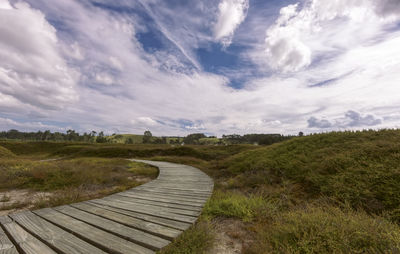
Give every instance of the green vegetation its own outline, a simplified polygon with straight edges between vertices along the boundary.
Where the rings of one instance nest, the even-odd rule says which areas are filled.
[[[0,189],[28,188],[33,190],[42,191],[51,191],[74,187],[85,186],[88,188],[106,188],[114,186],[118,186],[122,188],[129,188],[138,185],[135,181],[129,180],[129,177],[135,176],[135,173],[148,171],[150,176],[155,177],[157,174],[157,170],[145,164],[140,164],[121,159],[87,158],[74,158],[72,159],[67,159],[51,161],[36,161],[19,159],[3,160],[0,161]]]
[[[0,158],[10,158],[15,157],[15,154],[14,154],[9,150],[1,146],[0,147]]]
[[[379,131],[345,132],[332,133],[303,136],[265,147],[222,154],[217,159],[158,157],[159,159],[190,164],[201,168],[215,179],[215,193],[203,209],[203,216],[215,221],[225,218],[235,218],[247,224],[248,235],[252,237],[252,243],[243,246],[242,253],[400,253],[400,134],[400,130],[383,130]]]
[[[218,139],[196,135],[191,137],[200,143],[207,139],[215,139],[207,145],[194,145],[176,146],[157,144],[111,144],[60,142],[27,142],[8,141],[0,142],[6,153],[14,154],[18,157],[6,156],[0,159],[0,184],[7,188],[26,188],[60,191],[60,195],[54,195],[51,201],[39,202],[38,207],[77,201],[83,198],[80,193],[84,193],[93,186],[115,186],[104,190],[110,192],[136,185],[124,180],[131,174],[155,177],[155,171],[122,159],[133,157],[168,161],[196,166],[211,176],[215,182],[215,192],[205,206],[199,222],[160,253],[207,253],[214,241],[214,225],[226,219],[237,221],[245,225],[247,239],[238,239],[243,242],[250,240],[250,244],[243,245],[242,253],[400,253],[400,130],[383,130],[378,131],[338,132],[295,137],[269,146],[239,145],[215,145]],[[37,162],[33,158],[64,158],[59,161]],[[86,168],[100,168],[97,172]],[[250,140],[256,136],[245,136]],[[271,136],[261,136],[266,139]]]
[[[238,218],[246,222],[250,221],[255,218],[258,214],[262,213],[267,209],[275,209],[268,202],[259,196],[252,195],[248,197],[238,192],[229,192],[231,191],[223,192],[219,190],[213,194],[213,196],[206,204],[203,211],[203,214],[208,217],[215,217],[219,216],[229,218]]]
[[[12,196],[0,194],[0,210],[7,210],[16,209],[33,206],[37,208],[60,205],[99,197],[118,192],[137,186],[147,179],[154,179],[158,174],[158,170],[146,164],[134,162],[121,158],[102,158],[98,157],[66,156],[57,160],[42,160],[48,158],[54,158],[53,152],[68,146],[77,146],[73,143],[47,142],[30,142],[2,141],[0,148],[0,191],[3,192],[11,190],[27,189],[33,192],[46,192],[43,196],[38,199],[27,201],[13,200]]]
[[[348,211],[344,211],[336,207],[328,206],[320,207],[307,207],[303,209],[288,211],[276,215],[273,221],[267,224],[257,224],[258,235],[255,243],[246,250],[246,253],[342,253],[397,253],[400,248],[400,231],[398,226],[390,223],[382,218],[367,215],[365,212]]]
[[[163,254],[191,254],[195,253],[202,254],[206,254],[211,247],[214,242],[214,237],[213,230],[212,226],[208,220],[200,219],[196,224],[187,230],[176,239],[175,238],[174,242],[158,253]]]

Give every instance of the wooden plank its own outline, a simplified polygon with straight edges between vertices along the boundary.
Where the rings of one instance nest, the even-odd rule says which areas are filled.
[[[210,193],[210,191],[212,188],[212,186],[202,187],[201,186],[197,187],[198,186],[194,187],[193,185],[188,185],[172,183],[156,183],[150,182],[148,186],[154,186],[169,189],[178,189],[185,190],[189,192],[194,192]]]
[[[171,190],[172,191],[180,191],[192,194],[202,194],[211,195],[212,193],[212,189],[210,190],[205,190],[207,191],[201,190],[193,190],[185,188],[175,187],[160,186],[150,185],[145,185],[147,186],[142,185],[142,186],[135,187],[138,189],[144,189],[151,188],[164,189],[167,191]]]
[[[7,219],[2,219],[1,223],[5,230],[11,237],[16,244],[16,245],[23,253],[28,254],[38,254],[36,253],[45,254],[55,254],[57,253],[42,242],[33,236],[25,230],[20,226],[7,217]],[[1,251],[1,246],[0,249]],[[14,252],[17,253],[19,252]]]
[[[193,194],[182,191],[175,191],[169,190],[169,191],[164,189],[153,187],[143,188],[139,189],[138,187],[130,190],[134,190],[144,192],[167,194],[169,195],[170,194],[185,197],[196,197],[206,199],[211,195],[209,194]]]
[[[53,209],[60,212],[91,225],[101,229],[125,239],[140,245],[153,250],[159,250],[170,243],[170,241],[161,238],[139,230],[118,223],[108,219],[103,218],[99,216],[88,213],[70,206],[61,206]]]
[[[71,254],[88,253],[86,254],[99,253],[106,253],[101,250],[91,245],[69,233],[52,224],[37,216],[31,212],[23,212],[10,215],[17,223],[27,231],[50,246],[56,250],[61,253]]]
[[[176,200],[185,202],[189,202],[203,204],[207,201],[208,197],[206,199],[205,197],[201,198],[196,198],[179,195],[172,195],[167,192],[162,193],[146,192],[142,191],[144,190],[138,190],[132,189],[120,193],[125,193],[133,195],[139,195],[155,197],[162,197]]]
[[[102,198],[105,200],[116,201],[134,205],[141,208],[142,209],[152,210],[157,211],[170,213],[195,217],[199,216],[200,212],[198,211],[185,210],[172,208],[158,206],[147,204],[140,203],[136,202],[133,198],[127,197],[120,195],[111,195],[113,196]]]
[[[49,221],[55,224],[63,229],[96,246],[108,252],[115,253],[137,253],[144,254],[155,253],[149,249],[114,235],[83,222],[75,219],[50,208],[46,208],[38,210],[34,213]]]
[[[95,206],[103,208],[107,210],[115,212],[126,215],[149,222],[154,223],[165,226],[175,229],[181,230],[185,230],[189,228],[191,225],[191,223],[187,223],[159,217],[140,213],[123,209],[110,206],[106,204],[103,204],[95,203],[91,201],[88,201],[83,203],[88,203]]]
[[[143,199],[139,199],[135,197],[131,196],[125,196],[121,194],[118,196],[123,197],[127,197],[133,202],[141,204],[146,204],[151,205],[168,208],[173,208],[178,209],[191,211],[195,212],[199,212],[202,210],[201,207],[188,205],[176,204],[168,202],[169,201],[164,202],[148,200]]]
[[[200,212],[202,208],[203,204],[197,204],[172,200],[160,197],[155,197],[157,198],[140,195],[131,195],[123,193],[117,195],[119,196],[128,198],[131,200],[137,202],[151,202],[155,204],[153,205],[161,206],[168,205],[175,208],[187,210],[196,211]]]
[[[181,215],[165,212],[150,210],[138,207],[138,206],[123,202],[113,201],[101,199],[94,199],[96,200],[91,200],[91,202],[110,206],[140,213],[168,219],[182,222],[191,223],[191,224],[195,222],[196,218],[188,216]]]
[[[18,252],[16,248],[12,242],[8,237],[1,227],[0,228],[0,254],[18,254]],[[1,216],[3,217],[0,217],[0,224],[2,225],[8,223],[9,219],[9,218],[5,216]]]
[[[89,203],[84,203],[80,203],[72,204],[73,207],[114,221],[143,231],[149,233],[162,237],[169,240],[172,240],[180,235],[182,231],[157,224],[155,223],[149,222],[139,219],[126,215],[112,211],[93,205]]]
[[[199,201],[184,199],[174,197],[165,195],[147,194],[143,193],[127,192],[129,191],[121,193],[117,194],[117,195],[135,198],[142,199],[150,200],[154,201],[167,202],[184,205],[196,207],[202,208],[206,201]]]
[[[211,195],[195,195],[183,193],[181,193],[170,191],[164,191],[155,189],[151,189],[147,188],[149,189],[139,189],[141,190],[136,189],[132,189],[129,191],[133,191],[133,190],[137,193],[151,194],[156,195],[165,195],[175,197],[181,197],[195,199],[193,200],[206,201],[209,197]]]

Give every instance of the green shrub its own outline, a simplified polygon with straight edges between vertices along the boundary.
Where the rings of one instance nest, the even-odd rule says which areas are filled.
[[[251,151],[247,151],[234,156],[226,160],[223,165],[218,168],[222,174],[241,179],[243,184],[256,188],[272,184],[278,184],[289,180],[302,186],[308,198],[327,196],[345,203],[349,203],[355,208],[361,207],[369,212],[380,214],[400,207],[400,150],[400,130],[384,130],[380,131],[346,132],[320,134],[296,138],[277,144]]]
[[[207,217],[214,217],[219,216],[223,217],[238,218],[244,221],[251,221],[255,216],[260,214],[264,212],[272,212],[277,208],[272,204],[263,199],[262,197],[253,195],[249,197],[239,193],[229,192],[215,191],[210,200],[206,204],[203,210],[203,214]]]
[[[347,211],[343,211],[338,208],[329,206],[323,207],[310,207],[284,212],[274,218],[273,222],[262,225],[258,225],[258,240],[244,253],[305,253],[309,254],[316,253],[336,253],[340,254],[355,253],[400,253],[400,227],[385,220],[379,217],[372,217],[363,212]]]
[[[13,153],[9,150],[1,146],[0,147],[0,158],[11,158],[15,157],[15,154]]]
[[[209,221],[204,220],[200,219],[196,224],[184,232],[169,245],[158,253],[163,254],[204,254],[209,253],[208,251],[212,246],[214,242],[214,234],[212,226]]]

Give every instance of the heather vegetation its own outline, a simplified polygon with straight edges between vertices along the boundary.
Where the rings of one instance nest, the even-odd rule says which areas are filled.
[[[381,131],[342,132],[313,135],[295,138],[284,142],[243,152],[217,160],[209,160],[173,158],[164,157],[159,159],[184,162],[202,168],[214,178],[216,184],[213,196],[205,206],[202,219],[217,222],[224,218],[232,218],[245,223],[248,232],[247,237],[240,239],[243,244],[242,253],[398,253],[400,249],[400,184],[400,130],[383,130]],[[199,248],[197,253],[205,252]]]
[[[139,144],[99,144],[76,142],[34,142],[6,141],[0,142],[1,171],[4,188],[30,188],[38,190],[55,190],[89,188],[84,186],[121,186],[111,189],[116,191],[138,184],[124,180],[130,176],[151,173],[143,164],[134,164],[124,159],[132,157],[175,162],[196,166],[211,176],[215,183],[214,193],[204,208],[198,223],[175,240],[163,253],[209,253],[215,244],[222,244],[216,231],[224,220],[232,220],[242,224],[246,232],[242,234],[231,234],[242,246],[242,253],[400,253],[400,130],[383,130],[378,131],[336,132],[295,137],[267,146],[245,144],[229,145],[191,145]],[[54,200],[53,204],[67,203],[76,200],[74,192],[70,191],[69,197],[60,200]],[[31,158],[63,158],[59,161],[39,162]],[[90,168],[99,168],[81,173]],[[154,177],[156,172],[148,174]]]

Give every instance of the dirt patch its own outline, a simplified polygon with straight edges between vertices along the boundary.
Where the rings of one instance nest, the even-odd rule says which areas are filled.
[[[137,182],[142,184],[152,181],[152,178],[145,176],[132,176],[127,178],[129,179],[127,180],[133,180]]]
[[[14,212],[28,210],[32,208],[34,203],[44,199],[48,199],[53,194],[49,192],[36,192],[31,190],[25,189],[20,190],[13,190],[2,192],[0,192],[0,216],[7,215]]]
[[[248,245],[251,240],[250,239],[248,230],[246,230],[246,225],[242,221],[233,219],[218,219],[214,221],[215,225],[215,243],[213,247],[210,252],[210,254],[238,254],[242,253],[242,250],[244,246]]]

